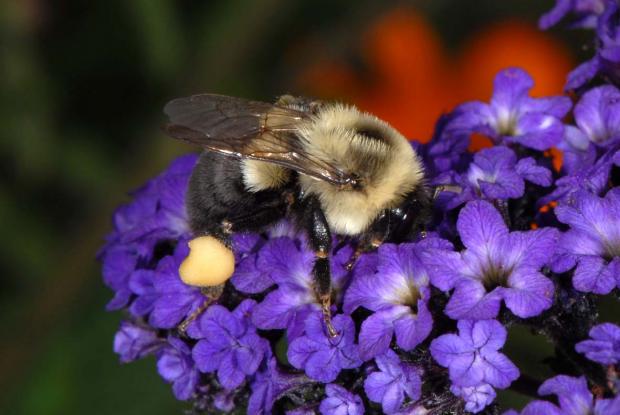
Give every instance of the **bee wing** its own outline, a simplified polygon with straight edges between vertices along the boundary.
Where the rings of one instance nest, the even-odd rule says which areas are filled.
[[[305,112],[272,104],[219,95],[204,94],[172,100],[163,109],[170,119],[171,123],[163,127],[166,133],[175,138],[199,145],[208,150],[241,159],[254,159],[274,163],[336,185],[344,186],[354,182],[355,178],[327,161],[306,152],[303,138],[299,133],[299,126],[304,120],[308,120],[310,116]]]

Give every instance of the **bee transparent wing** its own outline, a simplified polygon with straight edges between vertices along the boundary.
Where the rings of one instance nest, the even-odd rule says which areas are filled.
[[[336,185],[345,186],[354,183],[355,178],[327,161],[308,153],[298,129],[301,123],[309,119],[309,115],[302,111],[266,103],[219,95],[204,94],[172,100],[165,106],[164,111],[170,119],[170,123],[163,128],[170,136],[199,145],[208,150],[241,159],[254,159],[274,163]]]

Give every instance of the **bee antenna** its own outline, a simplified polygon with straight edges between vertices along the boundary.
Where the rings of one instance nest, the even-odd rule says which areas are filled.
[[[449,184],[445,184],[443,185],[438,185],[434,187],[433,198],[431,199],[436,200],[441,192],[446,192],[461,193],[462,191],[462,187],[458,185]]]

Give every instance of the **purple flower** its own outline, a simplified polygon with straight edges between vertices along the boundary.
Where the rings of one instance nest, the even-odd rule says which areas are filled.
[[[470,412],[477,413],[493,402],[496,396],[495,390],[488,384],[484,383],[479,385],[463,387],[455,385],[451,386],[450,390],[454,395],[462,398],[465,402],[465,409]]]
[[[114,338],[114,352],[119,354],[121,363],[127,363],[139,359],[156,351],[162,344],[162,340],[158,338],[154,330],[140,326],[128,321],[123,321]]]
[[[364,414],[364,408],[362,400],[359,396],[350,392],[341,386],[336,384],[328,384],[325,388],[326,398],[322,400],[320,405],[319,410],[322,415],[360,415]]]
[[[469,166],[468,171],[460,177],[457,181],[462,189],[460,193],[456,193],[448,204],[447,208],[453,208],[465,202],[481,198],[492,200],[497,199],[519,198],[524,195],[525,187],[524,179],[542,186],[549,186],[552,182],[552,176],[551,171],[544,167],[537,165],[535,160],[530,157],[517,161],[516,153],[504,145],[484,149],[475,154],[473,162]]]
[[[620,413],[620,394],[613,399],[595,399],[589,389],[585,377],[576,378],[563,375],[559,375],[544,382],[540,387],[538,391],[539,395],[548,395],[552,394],[556,395],[559,403],[559,408],[558,413],[564,415],[607,415]],[[532,415],[538,412],[531,412]]]
[[[607,147],[620,139],[620,91],[615,87],[611,85],[604,85],[593,89],[585,93],[575,107],[574,112],[575,122],[581,133],[591,142],[599,146]]]
[[[149,239],[154,233],[158,236],[166,235],[171,238],[186,235],[189,231],[185,209],[184,199],[190,176],[197,159],[196,155],[192,154],[178,158],[161,174],[133,193],[134,201],[127,205],[120,207],[114,214],[115,233],[112,235],[124,243],[142,239]]]
[[[269,241],[260,251],[257,264],[257,268],[268,270],[270,278],[278,284],[278,289],[269,293],[262,302],[258,304],[253,314],[253,321],[256,326],[262,329],[289,329],[289,336],[296,337],[302,332],[305,319],[312,311],[321,309],[318,304],[313,286],[312,271],[314,256],[310,251],[302,248],[298,242],[288,238],[278,238]]]
[[[422,405],[415,402],[411,402],[406,404],[398,411],[391,415],[429,415],[429,410]]]
[[[617,364],[620,360],[620,327],[611,323],[603,323],[592,328],[589,333],[591,339],[582,341],[576,344],[575,350],[580,353],[585,354],[588,359],[602,364],[609,365]]]
[[[246,376],[253,375],[257,370],[269,347],[268,343],[257,334],[256,330],[250,321],[250,313],[255,304],[254,300],[245,300],[232,312],[219,305],[211,305],[201,317],[196,328],[196,332],[190,334],[199,340],[193,349],[192,354],[198,368],[202,372],[209,373],[217,371],[218,380],[226,389],[233,389],[237,387],[244,381]]]
[[[249,233],[237,233],[232,236],[233,244],[233,249],[235,256],[235,269],[231,281],[235,288],[243,293],[254,294],[263,292],[274,284],[274,282],[267,271],[259,268],[257,263],[259,255],[260,248],[266,243],[266,239],[257,234]]]
[[[523,415],[567,415],[561,412],[557,406],[545,401],[533,401],[524,407],[520,414]],[[513,410],[509,410],[502,415],[520,415],[517,411]]]
[[[268,273],[271,279],[278,285],[278,289],[269,293],[261,303],[257,305],[252,317],[255,325],[262,329],[287,329],[287,334],[290,341],[299,336],[303,330],[305,320],[311,313],[320,309],[316,296],[312,271],[314,260],[314,254],[301,242],[285,237],[280,237],[269,241],[260,251],[257,262],[257,268]],[[341,287],[346,273],[344,265],[351,255],[353,250],[348,246],[345,247],[332,254],[331,261],[332,287],[336,291]]]
[[[606,151],[591,167],[577,166],[574,173],[559,178],[555,183],[556,189],[552,192],[539,200],[538,205],[541,206],[553,201],[560,202],[569,202],[573,199],[576,192],[583,190],[596,194],[600,193],[607,188],[611,169],[614,163],[614,158],[616,154],[614,151]]]
[[[398,411],[391,415],[425,415],[429,414],[429,410],[421,404],[419,404],[415,403],[410,403],[406,404]]]
[[[551,306],[554,293],[554,284],[539,271],[550,260],[554,251],[558,233],[552,228],[545,228],[533,231],[521,232],[510,232],[498,211],[487,201],[475,201],[469,203],[461,210],[457,223],[457,228],[463,244],[467,249],[460,253],[444,249],[432,249],[425,256],[425,262],[433,284],[443,291],[455,289],[445,309],[446,314],[454,319],[489,319],[497,316],[502,299],[510,310],[519,317],[526,318],[537,315]]]
[[[455,115],[452,113],[440,117],[436,124],[434,134],[432,139],[428,144],[415,149],[416,151],[424,160],[428,176],[433,177],[451,170],[459,170],[465,167],[469,164],[472,155],[467,151],[470,141],[468,133],[464,132],[450,133],[445,130]]]
[[[154,278],[152,284],[154,295],[149,288],[144,288],[152,299],[152,311],[149,318],[149,322],[153,327],[162,328],[174,328],[197,309],[203,305],[206,299],[198,287],[186,285],[180,278],[178,271],[180,265],[189,252],[186,240],[180,239],[173,255],[167,256],[160,261],[157,267],[156,272],[152,274]],[[149,287],[145,282],[142,287]]]
[[[428,336],[432,328],[433,320],[427,304],[430,297],[429,278],[421,259],[421,254],[425,247],[446,247],[445,241],[432,238],[419,243],[391,244],[384,244],[380,246],[377,253],[363,256],[357,264],[351,284],[346,293],[343,310],[348,313],[353,312],[357,307],[362,306],[375,312],[362,323],[359,339],[361,356],[365,361],[385,352],[388,349],[394,333],[399,347],[407,351],[411,350]]]
[[[565,153],[563,167],[568,174],[574,174],[593,165],[597,156],[597,149],[600,149],[599,153],[612,147],[616,147],[620,138],[620,91],[612,85],[605,85],[592,89],[585,93],[575,107],[574,116],[577,127],[567,126],[565,131],[564,142],[559,146]]]
[[[235,395],[234,391],[224,389],[216,393],[213,399],[213,403],[214,407],[223,412],[232,412],[236,406],[234,401]]]
[[[602,75],[612,82],[617,82],[620,78],[620,72],[618,66],[618,62],[620,62],[620,32],[618,22],[617,24],[620,13],[617,2],[613,0],[608,0],[604,2],[606,7],[596,22],[597,44],[598,48],[593,58],[581,64],[568,75],[565,89],[569,90],[578,88],[590,81],[597,75]]]
[[[129,310],[133,316],[144,316],[151,312],[153,308],[153,304],[159,296],[154,286],[154,284],[156,277],[156,271],[149,269],[138,269],[132,273],[129,279],[129,288],[136,297],[132,302],[129,308]]]
[[[564,89],[567,91],[573,90],[581,87],[595,77],[600,72],[604,72],[607,65],[605,61],[597,54],[593,58],[579,65],[567,75],[567,80]]]
[[[110,311],[126,307],[131,298],[132,291],[129,286],[130,277],[134,270],[151,268],[156,246],[161,242],[176,239],[189,233],[185,212],[184,197],[191,172],[196,161],[196,155],[188,155],[177,159],[161,174],[133,193],[134,200],[129,204],[119,207],[113,215],[114,230],[107,238],[107,243],[98,256],[103,264],[104,281],[116,294],[107,306]],[[145,313],[143,305],[134,306],[134,314]]]
[[[285,393],[299,386],[309,382],[309,381],[304,375],[296,375],[283,373],[278,367],[277,361],[275,357],[268,357],[264,362],[261,369],[257,373],[251,385],[252,394],[249,399],[247,415],[270,415],[275,402]]]
[[[511,383],[519,377],[519,370],[506,356],[498,351],[505,343],[507,331],[497,320],[485,320],[477,321],[461,320],[457,323],[459,334],[445,334],[432,341],[430,348],[432,356],[440,365],[448,368],[451,382],[457,386],[478,386],[486,383],[501,389],[508,387]]]
[[[554,8],[542,16],[539,21],[539,28],[545,30],[556,24],[569,13],[575,14],[577,18],[571,25],[572,27],[589,28],[596,28],[598,17],[604,12],[607,0],[557,0]]]
[[[141,259],[137,247],[130,245],[115,245],[107,248],[101,256],[103,278],[106,285],[114,291],[114,298],[105,306],[109,310],[117,310],[127,306],[131,298],[132,293],[129,287],[129,280],[132,273],[136,268],[138,263]]]
[[[599,294],[608,294],[620,281],[620,189],[614,187],[603,199],[585,191],[579,191],[574,194],[572,205],[563,204],[557,207],[555,213],[559,221],[569,225],[570,229],[561,236],[558,242],[558,253],[552,265],[553,272],[565,272],[576,266],[573,277],[573,285],[577,290]]]
[[[397,412],[403,403],[406,395],[411,399],[415,401],[420,397],[421,389],[421,380],[417,368],[411,364],[402,362],[397,354],[393,350],[389,350],[384,354],[376,357],[375,361],[379,370],[368,375],[364,383],[364,389],[369,399],[374,402],[381,403],[384,413],[391,414]]]
[[[563,151],[562,172],[569,176],[572,175],[577,175],[594,165],[597,158],[597,153],[595,145],[593,145],[585,134],[578,128],[571,125],[566,125],[563,140],[557,147]]]
[[[620,10],[617,1],[607,1],[606,8],[599,19],[597,27],[597,32],[599,44],[598,54],[604,59],[610,62],[616,63],[620,62],[620,26],[618,23],[618,19],[620,16]]]
[[[342,369],[352,369],[360,366],[362,362],[359,358],[358,346],[354,343],[355,337],[355,328],[354,323],[350,316],[344,315],[336,315],[333,319],[333,324],[338,334],[334,339],[328,335],[322,314],[317,311],[308,316],[305,322],[305,333],[292,341],[289,346],[287,356],[291,365],[299,369],[303,369],[310,378],[326,383],[334,381]]]
[[[518,68],[510,68],[499,72],[494,81],[494,90],[490,104],[476,101],[467,103],[460,106],[455,110],[455,116],[446,128],[447,132],[465,132],[470,133],[477,132],[487,135],[497,144],[503,143],[507,144],[514,143],[537,150],[545,150],[559,143],[563,133],[563,125],[561,119],[567,114],[571,107],[571,102],[569,98],[560,96],[543,98],[532,98],[527,95],[529,90],[533,87],[533,80],[526,72]]]
[[[287,411],[286,410],[285,415],[317,415],[316,410],[311,407],[302,407]]]
[[[199,374],[194,364],[190,350],[187,344],[179,338],[173,337],[169,337],[167,346],[162,349],[158,356],[157,367],[159,374],[168,382],[173,384],[173,392],[176,398],[180,400],[186,400],[193,396],[199,378]]]

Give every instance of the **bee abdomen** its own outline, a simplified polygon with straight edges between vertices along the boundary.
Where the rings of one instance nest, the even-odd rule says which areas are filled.
[[[286,213],[286,205],[282,198],[281,192],[273,190],[264,190],[256,192],[248,192],[244,183],[241,163],[237,160],[215,153],[204,151],[192,174],[186,198],[187,211],[191,229],[194,234],[217,234],[220,230],[223,221],[231,222],[235,232],[242,231],[259,231],[278,220]]]
[[[290,179],[290,170],[284,168],[276,164],[257,160],[246,160],[241,161],[241,168],[244,184],[247,190],[251,192],[255,192],[263,190],[282,188]]]

